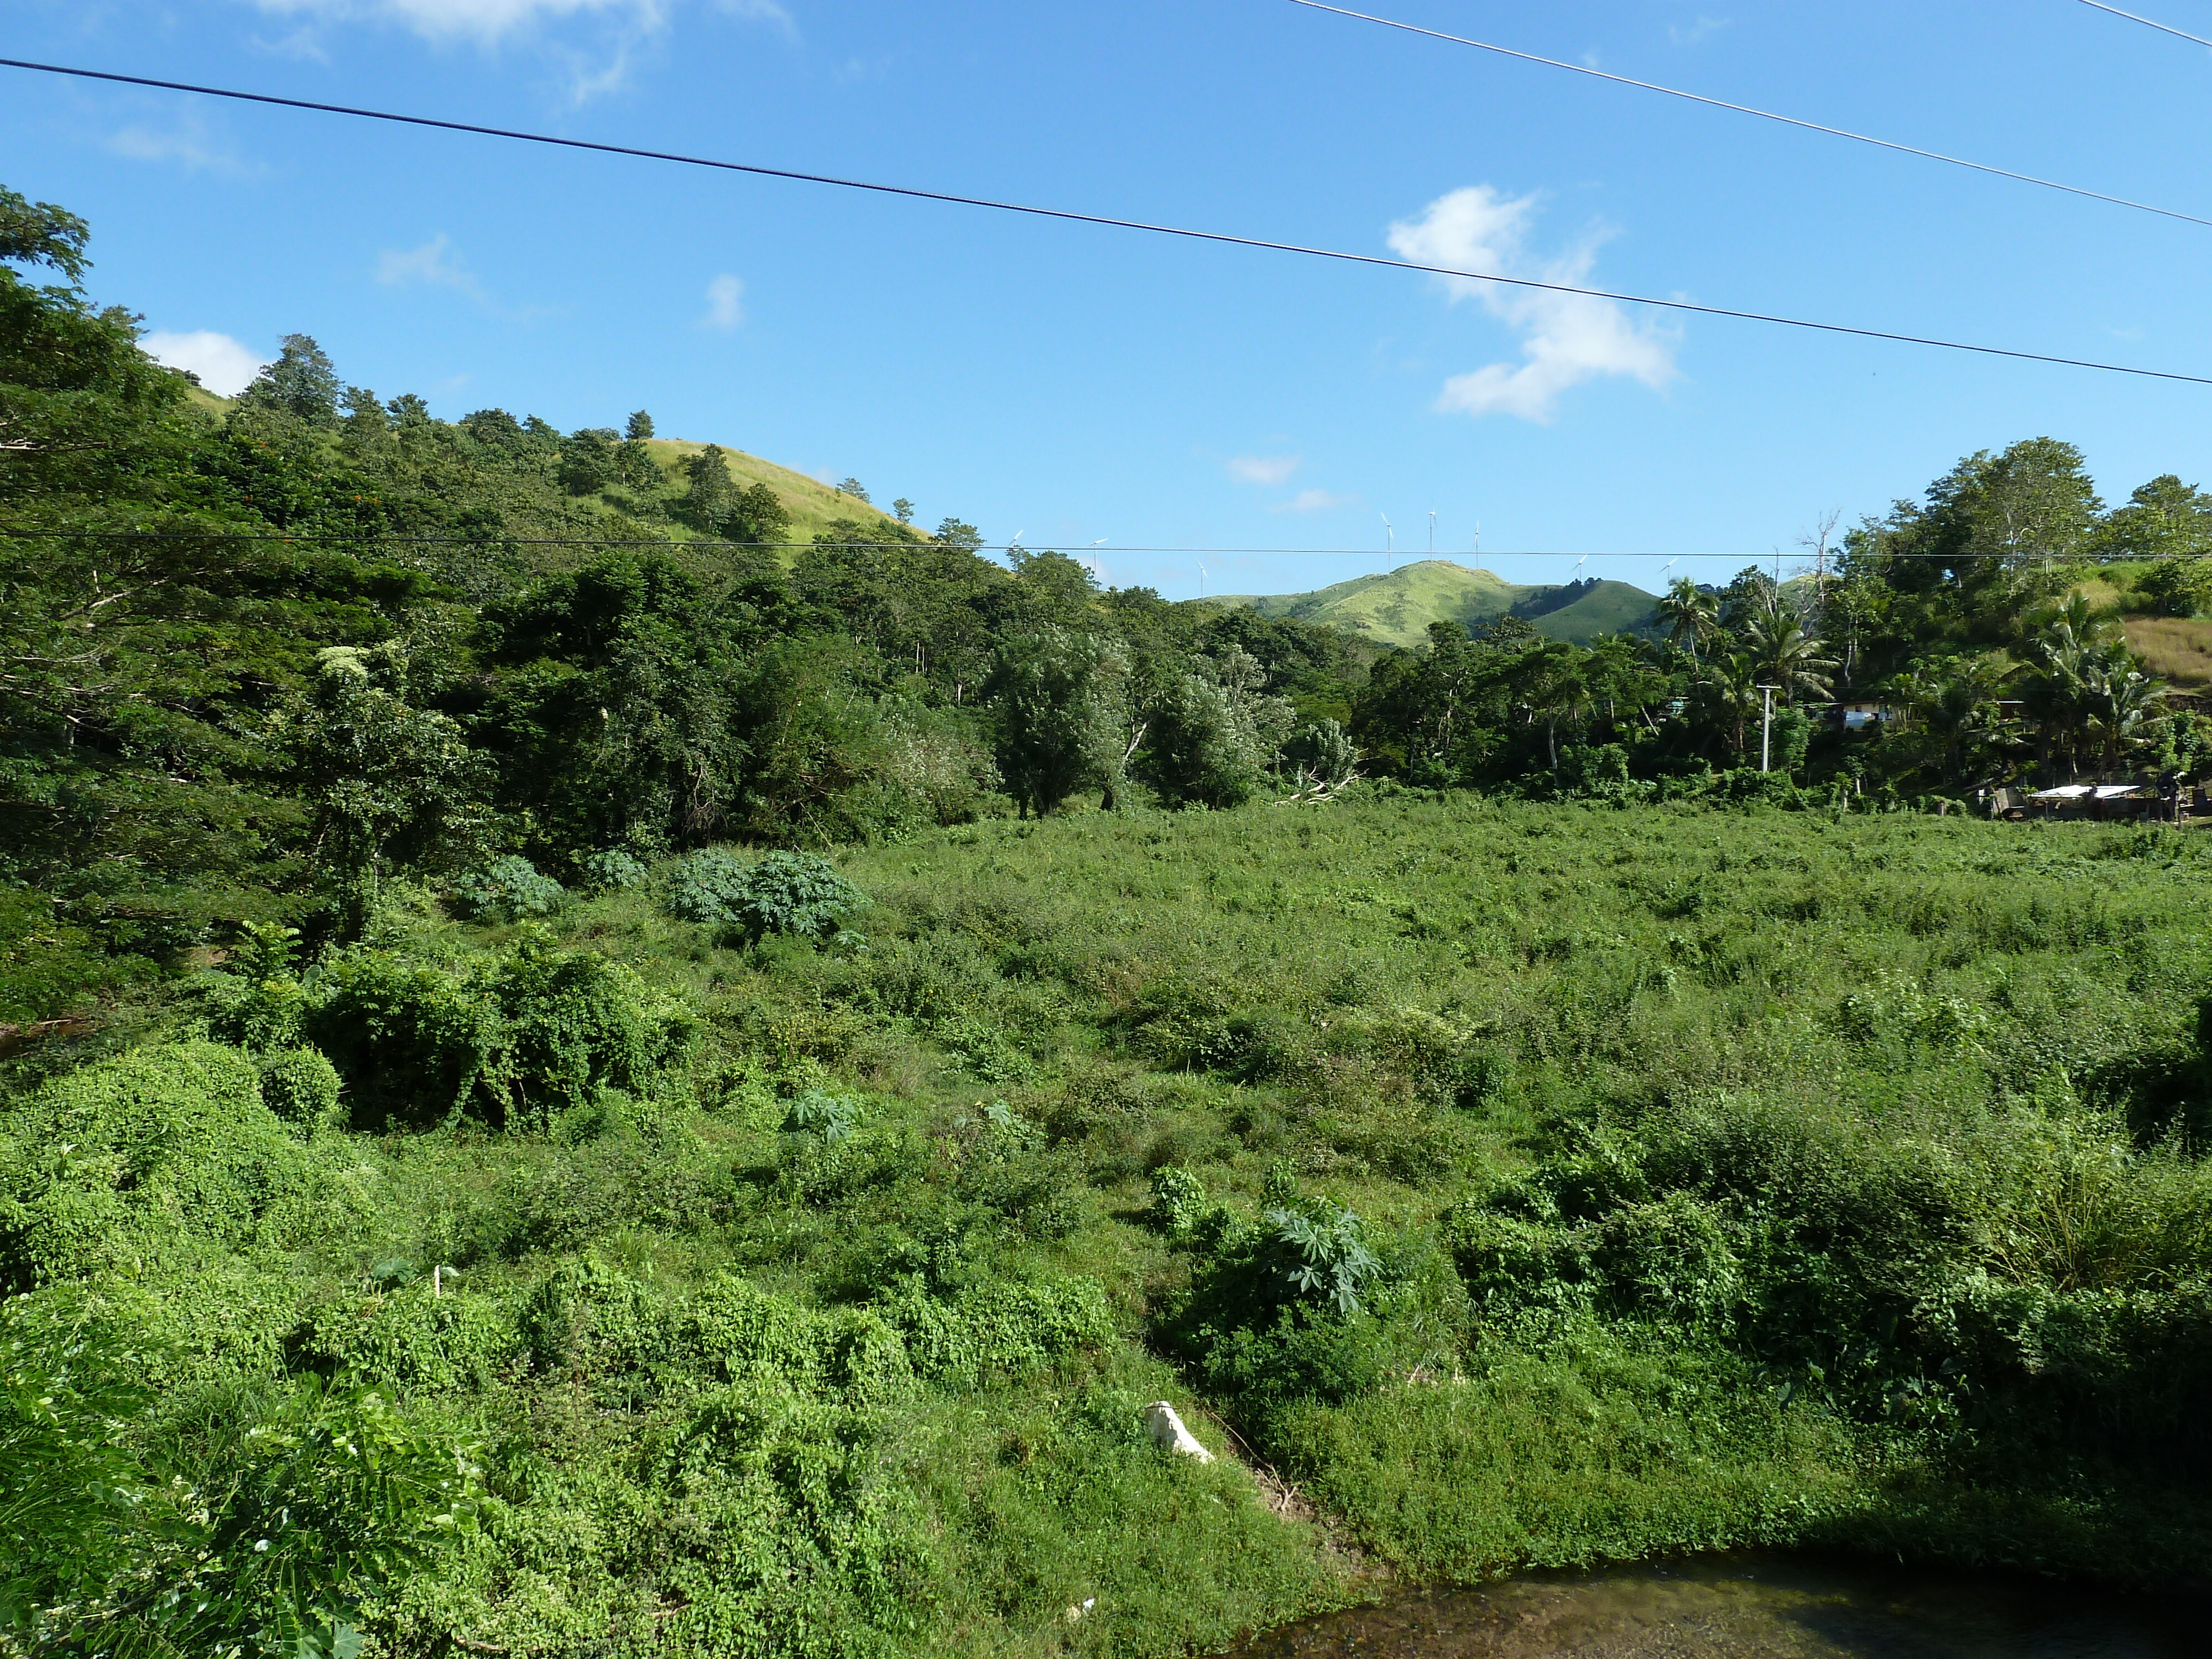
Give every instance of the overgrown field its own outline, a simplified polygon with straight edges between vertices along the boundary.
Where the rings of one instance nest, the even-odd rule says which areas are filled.
[[[1734,1545],[1816,1544],[2144,1580],[2203,1579],[2212,1559],[2212,1301],[2205,901],[2212,842],[2194,833],[1672,806],[1532,805],[1401,793],[1327,806],[988,822],[847,854],[810,935],[714,908],[736,863],[607,871],[597,897],[509,896],[544,920],[457,923],[416,889],[388,887],[364,942],[304,963],[275,932],[81,1051],[27,1050],[0,1133],[9,1471],[0,1513],[17,1562],[11,1639],[120,1652],[156,1630],[300,1652],[570,1654],[1181,1653],[1370,1591],[1378,1567],[1425,1580]],[[1152,1447],[1139,1411],[1165,1396],[1222,1457],[1203,1468]]]

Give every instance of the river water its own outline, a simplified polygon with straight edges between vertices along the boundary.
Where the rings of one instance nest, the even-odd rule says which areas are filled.
[[[2212,1656],[2212,1601],[2135,1596],[2095,1587],[1795,1559],[1722,1556],[1577,1576],[1530,1577],[1473,1589],[1409,1597],[1282,1627],[1238,1651],[1250,1659],[2177,1659]]]

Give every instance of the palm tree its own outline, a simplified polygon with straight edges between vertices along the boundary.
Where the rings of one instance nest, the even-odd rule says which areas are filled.
[[[2007,669],[2001,658],[1985,657],[1975,659],[1915,666],[1890,683],[1889,694],[1912,711],[1922,754],[1919,765],[1934,765],[1947,781],[1960,783],[1998,761],[2015,736],[2016,727],[2005,719],[2000,697]]]
[[[2099,743],[2101,771],[2109,774],[2118,769],[2124,750],[2143,741],[2161,714],[2160,706],[2166,694],[2165,686],[2142,672],[2140,663],[2124,646],[2112,646],[2096,653],[2086,666],[2084,679],[2087,733]]]
[[[1709,659],[1697,684],[1697,691],[1708,715],[1724,728],[1734,752],[1741,758],[1746,748],[1746,727],[1753,710],[1760,705],[1758,666],[1751,654],[1738,651],[1723,651]]]
[[[1655,605],[1656,615],[1667,629],[1670,644],[1685,653],[1692,662],[1698,660],[1698,647],[1719,631],[1719,607],[1717,595],[1703,591],[1688,577],[1677,578]]]
[[[1831,690],[1830,672],[1838,664],[1824,654],[1826,642],[1808,633],[1795,608],[1776,596],[1753,616],[1743,629],[1744,640],[1758,672],[1767,684],[1772,684],[1785,702],[1795,702],[1801,692],[1826,696]]]

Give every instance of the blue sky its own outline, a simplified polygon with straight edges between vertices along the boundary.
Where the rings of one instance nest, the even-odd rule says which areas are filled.
[[[1572,561],[1514,554],[1591,551],[1585,571],[1654,586],[1663,562],[1713,578],[1794,545],[1827,511],[1878,512],[1972,450],[2046,433],[2081,444],[2109,500],[2162,471],[2212,483],[2212,391],[1605,305],[1537,303],[1417,276],[0,70],[0,182],[93,221],[95,294],[136,307],[193,362],[252,361],[293,330],[316,335],[350,382],[424,395],[442,416],[493,404],[575,428],[649,409],[662,434],[715,440],[978,524],[989,539],[1097,550],[1107,579],[1167,592],[1290,590],[1382,568],[1386,514],[1401,554],[1466,556],[1479,523],[1486,562],[1520,580],[1563,579]],[[2212,374],[2212,229],[2072,198],[1269,1],[890,4],[862,0],[13,0],[0,15],[0,53],[1146,218],[1386,255],[1395,248],[1634,292]],[[2067,0],[1840,2],[1373,0],[1389,15],[2212,216],[2212,52]],[[2145,0],[2130,8],[2212,36],[2212,0]],[[1351,550],[1205,558],[1146,547]]]

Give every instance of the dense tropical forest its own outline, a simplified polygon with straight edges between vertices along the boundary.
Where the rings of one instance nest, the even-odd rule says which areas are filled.
[[[992,561],[956,519],[926,534],[847,479],[828,515],[715,447],[479,411],[454,422],[348,383],[305,335],[229,404],[144,356],[131,315],[85,295],[87,227],[63,210],[0,196],[0,1652],[348,1655],[1182,1653],[1412,1580],[1736,1545],[1819,1546],[2162,1582],[2206,1576],[2212,1338],[2212,1017],[2199,835],[2161,825],[2011,824],[1936,811],[2012,778],[2191,772],[2212,729],[2145,665],[2142,620],[2199,626],[2212,498],[2163,477],[2108,511],[2069,447],[2041,438],[1981,455],[1820,550],[1815,577],[1673,588],[1647,632],[1575,646],[1509,614],[1398,649],[1285,617],[1108,589],[1055,552]],[[1149,1401],[1172,1401],[1215,1460],[1182,1458],[1147,1437]]]

